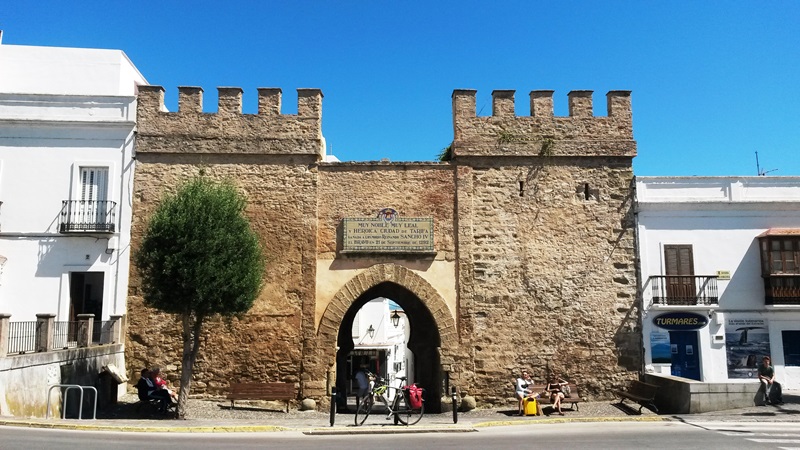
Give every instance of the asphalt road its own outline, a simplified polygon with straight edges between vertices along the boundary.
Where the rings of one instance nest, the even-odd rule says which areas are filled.
[[[590,448],[637,449],[650,448],[757,449],[800,447],[800,431],[794,423],[718,422],[609,422],[541,424],[479,428],[477,432],[441,433],[308,436],[299,431],[264,433],[166,433],[98,432],[6,427],[0,427],[0,449],[63,449],[67,448],[96,449],[118,449],[241,448],[342,449],[416,449],[439,448],[445,449],[484,448],[495,449],[546,448]]]

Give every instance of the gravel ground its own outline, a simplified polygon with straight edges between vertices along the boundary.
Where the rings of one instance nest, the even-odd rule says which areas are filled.
[[[285,402],[237,401],[234,409],[230,409],[230,400],[221,399],[190,399],[187,408],[186,419],[195,421],[248,422],[282,422],[296,420],[307,422],[319,421],[321,423],[328,422],[328,411],[298,411],[296,404],[286,413]],[[165,417],[150,407],[135,407],[138,400],[135,394],[125,394],[115,407],[98,412],[98,418],[107,419],[157,419]],[[564,408],[565,417],[622,417],[632,415],[638,416],[637,408],[621,408],[612,401],[602,402],[581,402],[577,411]],[[536,417],[517,417],[515,406],[506,408],[479,408],[471,411],[458,413],[460,418],[475,420],[530,420]],[[426,417],[434,418],[440,416],[443,421],[451,420],[452,412],[433,414],[426,413]],[[337,420],[349,421],[351,414],[344,412],[340,412]],[[552,412],[552,408],[544,406],[545,417]],[[650,410],[642,409],[642,415],[655,415]],[[553,413],[550,417],[556,418],[561,417]]]

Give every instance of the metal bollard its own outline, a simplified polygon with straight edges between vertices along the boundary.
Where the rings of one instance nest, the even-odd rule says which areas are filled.
[[[458,397],[455,386],[452,386],[451,389],[452,408],[453,412],[453,422],[456,423],[458,422],[458,407],[457,403],[458,401]]]
[[[330,426],[332,427],[334,426],[335,418],[337,407],[337,395],[336,388],[332,386],[331,391],[331,395],[330,418]]]

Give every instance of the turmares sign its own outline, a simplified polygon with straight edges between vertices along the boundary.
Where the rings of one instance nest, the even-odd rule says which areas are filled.
[[[658,327],[669,330],[696,330],[702,328],[707,325],[709,319],[705,316],[700,314],[689,312],[673,312],[659,315],[653,318],[653,324]]]
[[[395,210],[390,208],[383,208],[378,213],[376,218],[344,218],[342,223],[343,235],[343,244],[342,253],[434,253],[433,224],[433,218],[400,218]]]

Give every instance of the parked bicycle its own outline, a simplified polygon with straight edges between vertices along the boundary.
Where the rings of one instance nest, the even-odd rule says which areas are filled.
[[[424,390],[413,384],[409,386],[405,385],[406,377],[399,377],[400,387],[394,387],[387,384],[385,379],[380,378],[375,381],[375,385],[369,394],[363,398],[358,406],[355,416],[355,426],[362,425],[370,415],[375,404],[379,399],[385,406],[387,411],[386,419],[393,419],[395,424],[414,425],[424,416],[424,402],[422,396]],[[388,393],[394,389],[394,395],[390,402]]]

